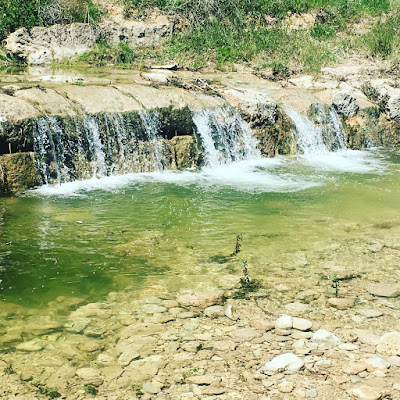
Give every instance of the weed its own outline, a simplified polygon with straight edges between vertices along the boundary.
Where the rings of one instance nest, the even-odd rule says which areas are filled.
[[[339,295],[339,289],[340,281],[337,275],[338,274],[333,274],[332,277],[332,285],[331,285],[335,290],[335,297],[338,297]]]
[[[243,262],[243,277],[240,278],[239,283],[239,287],[236,291],[233,296],[234,299],[249,299],[249,293],[255,292],[259,290],[262,286],[261,282],[255,279],[251,280],[248,274],[247,262],[245,259]]]
[[[286,65],[281,62],[277,61],[278,62],[273,62],[272,67],[272,72],[274,79],[285,79],[290,77],[290,71],[287,65]]]
[[[45,396],[49,399],[53,399],[61,397],[61,394],[54,388],[50,388],[42,384],[41,384],[39,379],[36,379],[32,384],[39,390],[40,394],[44,395]]]
[[[98,392],[98,390],[94,385],[90,384],[85,384],[84,387],[85,391],[87,394],[96,395]]]
[[[236,256],[241,250],[242,235],[241,234],[237,234],[239,235],[236,235],[236,240],[234,252],[233,251],[232,256]]]

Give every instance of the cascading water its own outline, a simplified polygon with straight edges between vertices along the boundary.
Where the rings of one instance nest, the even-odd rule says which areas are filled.
[[[257,148],[257,143],[248,125],[233,108],[221,107],[210,110],[203,110],[196,113],[193,118],[195,124],[202,143],[206,165],[209,167],[216,167],[233,162],[261,158],[260,152]]]
[[[142,112],[122,115],[115,114],[87,115],[81,120],[76,119],[64,120],[62,125],[56,117],[43,117],[36,119],[36,125],[34,131],[34,149],[36,162],[44,183],[61,183],[76,180],[134,172],[161,171],[164,167],[165,163],[163,159],[163,140],[160,135],[161,126],[159,112]]]
[[[309,119],[301,115],[297,112],[289,107],[285,107],[285,111],[293,122],[296,128],[296,139],[299,152],[305,156],[315,155],[332,151],[343,150],[347,149],[345,142],[345,134],[339,118],[335,110],[331,108],[327,111],[321,104],[313,104],[312,109],[315,120],[315,124]]]

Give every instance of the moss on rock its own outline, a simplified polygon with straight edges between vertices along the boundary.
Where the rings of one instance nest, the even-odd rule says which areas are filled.
[[[7,154],[0,156],[0,190],[4,192],[16,192],[28,189],[38,185],[41,183],[41,178],[36,167],[33,153],[29,152],[24,153],[19,153]]]

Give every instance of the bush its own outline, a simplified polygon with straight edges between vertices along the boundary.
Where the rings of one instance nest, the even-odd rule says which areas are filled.
[[[84,62],[93,65],[101,67],[107,64],[124,64],[129,65],[135,60],[137,56],[135,51],[128,43],[124,42],[120,42],[117,46],[112,46],[107,43],[98,43],[91,51],[83,53],[82,55],[78,56],[78,61]]]
[[[1,0],[0,5],[0,40],[2,40],[10,33],[23,26],[30,27],[40,24],[40,20],[38,16],[38,0]]]
[[[43,26],[47,26],[59,23],[84,22],[88,20],[88,16],[91,22],[98,22],[105,13],[95,5],[92,0],[0,0],[0,14],[3,18],[0,18],[0,40],[5,39],[8,34],[22,27],[31,27],[39,25]]]

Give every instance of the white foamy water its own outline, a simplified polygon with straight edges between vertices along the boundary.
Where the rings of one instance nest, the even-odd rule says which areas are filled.
[[[222,165],[215,168],[206,167],[199,171],[190,170],[180,171],[167,171],[129,174],[103,177],[80,181],[70,182],[59,185],[44,185],[30,192],[46,195],[60,195],[69,196],[78,195],[83,192],[98,190],[110,191],[139,183],[167,183],[181,185],[198,185],[206,188],[221,187],[230,187],[238,190],[264,192],[290,192],[297,191],[323,184],[317,180],[297,176],[289,171],[278,173],[273,171],[286,163],[284,159],[262,159],[257,161],[243,161],[226,165]]]
[[[355,173],[374,173],[386,171],[388,165],[377,152],[349,150],[345,148],[344,132],[336,113],[330,112],[328,118],[334,129],[327,133],[323,131],[322,124],[317,123],[318,128],[307,118],[290,109],[286,111],[296,126],[299,155],[290,157],[262,158],[257,147],[257,143],[249,127],[233,109],[218,108],[213,110],[204,110],[194,115],[194,121],[201,139],[206,165],[200,170],[168,171],[161,168],[161,152],[154,151],[154,155],[159,167],[155,172],[119,174],[108,176],[96,176],[87,180],[68,182],[57,185],[45,185],[31,192],[46,195],[73,196],[96,190],[112,191],[121,188],[141,183],[166,183],[180,185],[195,185],[206,188],[233,188],[237,190],[256,192],[291,192],[304,190],[308,188],[322,185],[338,178],[336,174]],[[157,147],[158,118],[145,120],[147,134]],[[336,151],[329,151],[324,141],[323,133],[332,136],[327,138],[328,142],[335,144]],[[319,117],[322,121],[325,117],[321,108]]]

